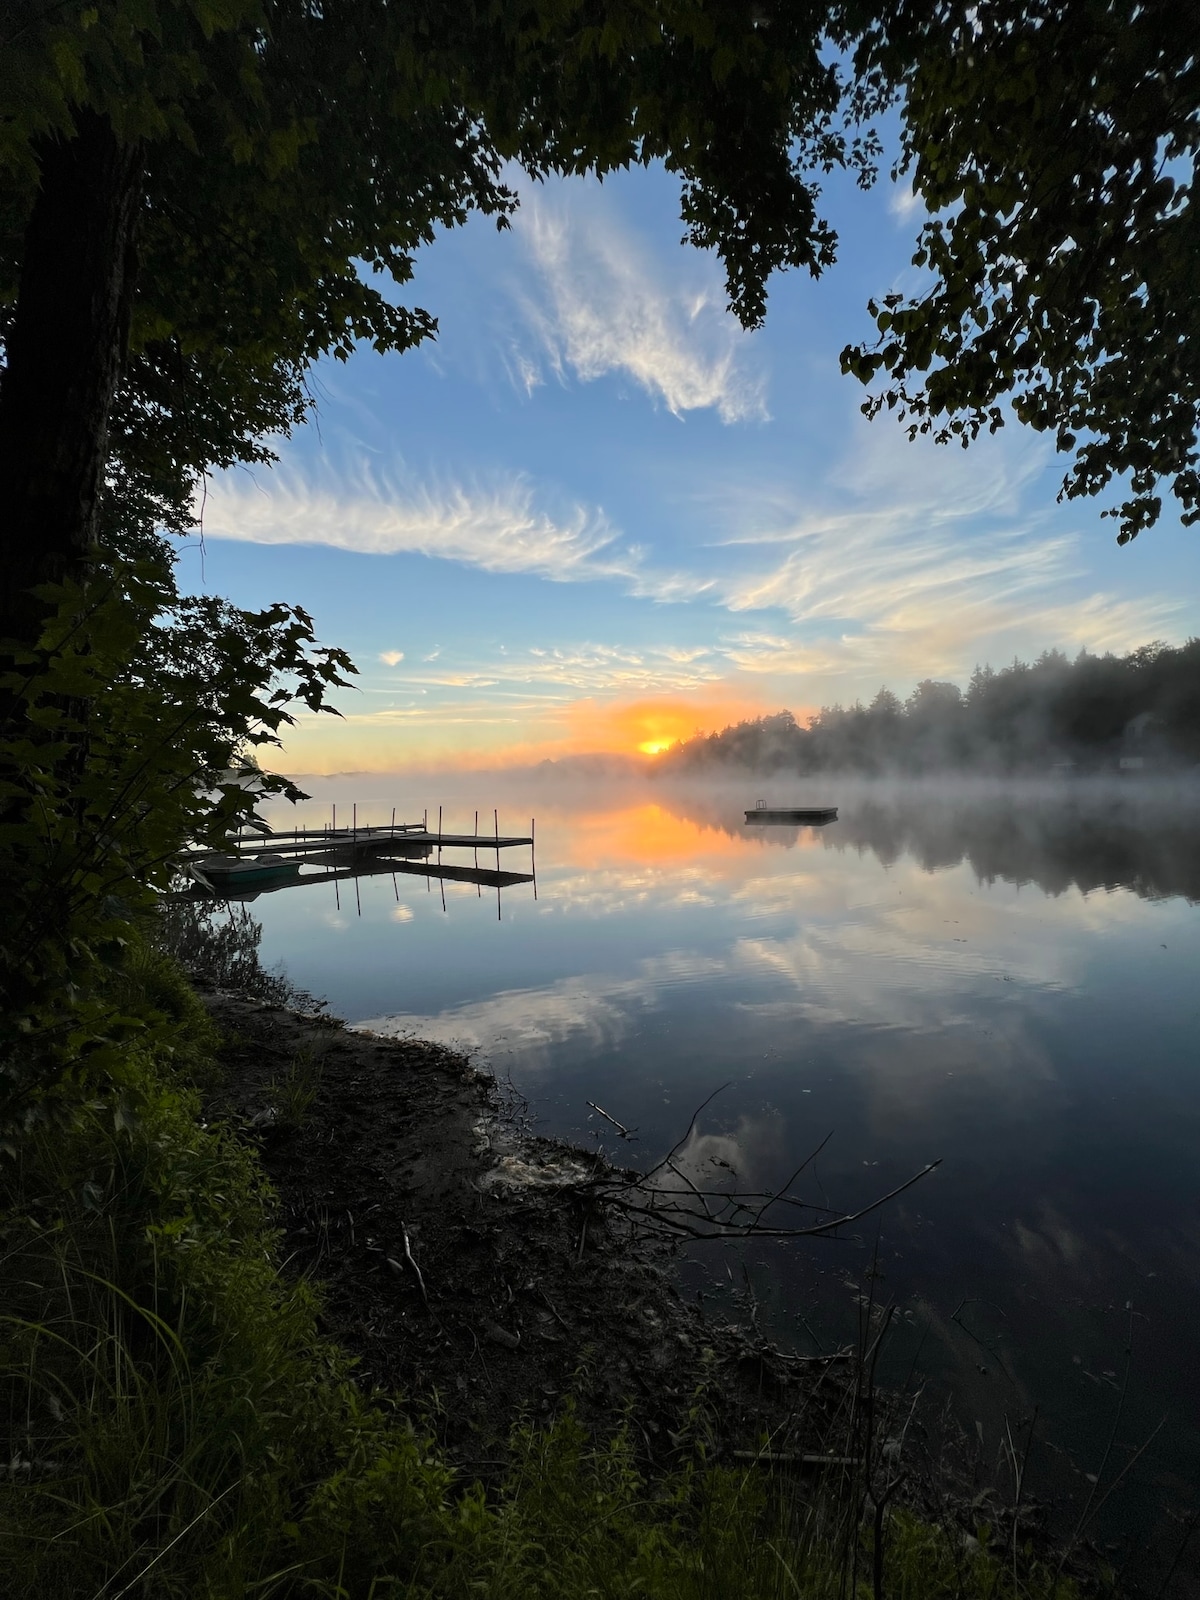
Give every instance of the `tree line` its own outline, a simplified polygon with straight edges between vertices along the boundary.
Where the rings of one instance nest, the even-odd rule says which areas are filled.
[[[902,773],[974,769],[991,773],[1037,773],[1057,768],[1084,771],[1185,769],[1200,764],[1200,638],[1179,647],[1155,642],[1123,655],[1080,653],[1073,661],[1059,650],[1046,650],[1032,663],[1016,660],[1004,668],[977,667],[965,690],[953,682],[922,679],[904,701],[885,685],[869,704],[825,706],[802,727],[789,710],[747,721],[683,742],[659,759],[658,770],[693,773],[738,767],[756,771]]]

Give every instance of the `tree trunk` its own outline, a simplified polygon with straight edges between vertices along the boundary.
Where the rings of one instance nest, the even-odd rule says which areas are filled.
[[[82,575],[95,542],[109,414],[127,343],[134,268],[134,233],[141,192],[141,147],[120,142],[106,117],[84,110],[76,112],[74,137],[44,141],[40,184],[26,232],[17,303],[7,343],[6,365],[0,385],[0,636],[31,645],[38,636],[46,608],[28,594],[32,586]]]

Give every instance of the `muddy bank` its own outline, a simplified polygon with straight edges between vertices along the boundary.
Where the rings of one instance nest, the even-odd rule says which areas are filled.
[[[409,1396],[457,1462],[483,1475],[502,1462],[509,1429],[521,1418],[545,1419],[571,1395],[585,1423],[606,1431],[628,1414],[652,1457],[669,1454],[702,1396],[705,1427],[722,1453],[756,1449],[769,1433],[772,1451],[792,1458],[841,1451],[851,1391],[848,1362],[792,1360],[738,1329],[714,1323],[678,1297],[663,1248],[635,1241],[574,1191],[595,1159],[590,1153],[519,1132],[500,1103],[494,1082],[452,1051],[428,1042],[383,1040],[349,1030],[333,1019],[305,1015],[220,991],[200,991],[222,1032],[226,1083],[213,1107],[254,1137],[277,1195],[288,1270],[309,1274],[324,1286],[326,1329],[357,1358],[359,1379]]]
[[[491,1078],[458,1053],[424,1040],[387,1040],[347,1029],[340,1021],[197,985],[220,1030],[226,1080],[212,1107],[254,1139],[278,1199],[286,1271],[306,1274],[322,1286],[325,1330],[356,1358],[359,1382],[397,1393],[458,1466],[485,1481],[503,1471],[514,1423],[548,1421],[570,1398],[584,1423],[602,1438],[627,1418],[648,1465],[664,1465],[702,1436],[708,1457],[737,1463],[753,1456],[812,1486],[828,1478],[836,1500],[865,1510],[881,1492],[970,1546],[981,1520],[1009,1541],[1017,1519],[1022,1543],[1051,1558],[1053,1506],[1009,1494],[983,1471],[974,1443],[939,1401],[873,1392],[868,1360],[789,1358],[751,1330],[715,1321],[679,1296],[666,1247],[632,1239],[626,1225],[589,1207],[576,1188],[597,1159],[592,1153],[522,1131]],[[1096,1592],[1097,1550],[1083,1539],[1065,1565],[1086,1593]]]

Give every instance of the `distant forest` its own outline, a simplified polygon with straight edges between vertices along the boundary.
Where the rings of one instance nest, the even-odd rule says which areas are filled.
[[[1003,668],[977,667],[965,691],[952,682],[922,680],[905,701],[883,686],[869,705],[823,707],[803,728],[789,711],[744,722],[676,745],[659,759],[658,770],[693,772],[736,766],[757,770],[884,772],[914,773],[950,769],[1032,773],[1074,768],[1083,771],[1175,770],[1200,765],[1200,638],[1179,648],[1153,643],[1123,656],[1082,653],[1072,661],[1060,651],[1047,651],[1031,664],[1017,660]]]

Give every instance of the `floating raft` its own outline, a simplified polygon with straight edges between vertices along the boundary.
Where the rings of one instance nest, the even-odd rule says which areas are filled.
[[[747,824],[820,825],[838,820],[838,811],[836,807],[816,808],[769,808],[761,807],[746,810],[745,815]]]

